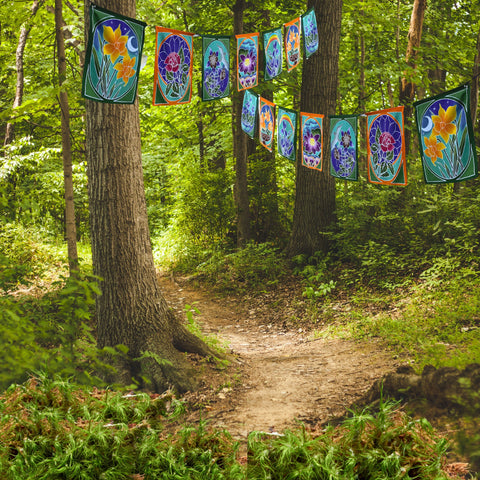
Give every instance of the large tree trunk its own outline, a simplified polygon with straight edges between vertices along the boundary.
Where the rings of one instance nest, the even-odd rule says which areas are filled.
[[[24,52],[29,33],[32,27],[32,21],[38,10],[45,0],[34,0],[31,10],[31,15],[29,20],[21,27],[16,52],[16,59],[15,64],[17,76],[15,97],[13,104],[13,109],[21,105],[23,100],[24,82],[24,75],[23,60]],[[4,146],[13,142],[14,136],[14,124],[9,122],[6,126],[6,130],[4,142]]]
[[[235,160],[235,169],[234,200],[236,209],[237,225],[237,246],[241,248],[251,239],[250,220],[248,191],[247,174],[247,144],[246,136],[241,128],[241,117],[244,91],[239,93],[235,91],[232,96],[233,120],[233,152]],[[233,8],[234,20],[234,34],[238,34],[243,33],[243,13],[246,7],[246,0],[237,0]]]
[[[121,345],[126,345],[129,350],[128,358],[122,363],[117,379],[129,383],[133,377],[139,378],[146,376],[151,382],[149,388],[160,392],[172,386],[181,392],[194,388],[195,383],[190,366],[183,352],[188,352],[209,355],[213,353],[199,338],[189,333],[167,305],[158,286],[150,241],[143,179],[138,101],[132,105],[107,104],[86,100],[86,148],[88,167],[90,216],[94,273],[102,278],[101,285],[102,295],[97,298],[96,306],[98,347]],[[135,0],[102,0],[97,5],[130,17],[135,17]],[[86,1],[85,6],[86,11],[90,3]]]
[[[64,181],[65,215],[65,226],[69,264],[70,276],[78,269],[78,260],[76,236],[76,230],[73,181],[71,141],[70,134],[70,114],[69,109],[68,94],[66,90],[62,89],[59,95],[59,101],[61,113],[62,150]],[[55,0],[55,23],[57,50],[59,82],[61,88],[66,78],[66,60],[64,40],[62,29],[63,21],[62,0]]]
[[[335,179],[329,174],[329,137],[328,120],[324,125],[323,163],[324,167],[322,172],[303,167],[297,160],[295,208],[291,238],[287,250],[288,255],[293,256],[304,253],[311,254],[317,251],[329,251],[329,242],[324,230],[330,227],[335,220]],[[330,115],[335,114],[335,109],[337,94],[339,50],[342,8],[342,0],[332,0],[328,2],[320,0],[309,0],[307,9],[314,7],[317,16],[318,30],[320,41],[319,51],[303,63],[301,103],[301,111],[325,114],[325,120]]]

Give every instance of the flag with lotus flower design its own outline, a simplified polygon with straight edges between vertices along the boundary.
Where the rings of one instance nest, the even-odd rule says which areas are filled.
[[[305,56],[307,59],[318,50],[319,40],[317,24],[315,11],[312,7],[311,9],[301,16],[301,22]]]
[[[286,55],[287,71],[291,71],[300,64],[300,43],[301,21],[301,16],[289,22],[284,24],[285,32],[285,51]]]
[[[319,114],[300,112],[301,120],[302,150],[302,164],[306,167],[322,171],[323,139],[323,124],[324,114]]]
[[[90,32],[87,49],[82,85],[82,95],[88,99],[108,103],[130,104],[135,101],[144,40],[145,23],[117,14],[91,4],[90,9]]]
[[[242,108],[241,123],[242,130],[252,139],[255,137],[256,128],[256,124],[258,101],[258,95],[254,93],[249,90],[245,90]]]
[[[266,81],[273,79],[282,72],[283,55],[282,38],[282,28],[280,27],[263,33],[264,59],[264,77]]]
[[[403,106],[367,113],[367,146],[368,168],[368,177],[370,183],[386,185],[407,185],[407,180],[404,133],[404,120],[403,116],[404,110]]]
[[[184,104],[191,102],[192,88],[193,48],[193,34],[176,30],[160,27],[156,27],[156,49],[154,69],[154,84],[153,105],[161,105]]]
[[[255,87],[258,83],[258,73],[259,43],[259,32],[255,33],[236,35],[237,45],[237,85],[238,91],[249,89]]]
[[[206,101],[219,99],[228,96],[230,92],[229,84],[230,78],[229,70],[230,64],[230,36],[202,36],[202,43],[203,60],[202,67],[202,100]]]
[[[475,178],[478,174],[478,164],[471,120],[470,105],[470,88],[467,84],[437,96],[422,100],[415,103],[415,114],[425,181],[430,184],[434,184],[460,181]]]
[[[295,111],[279,106],[277,120],[277,150],[279,154],[288,159],[294,161],[296,160],[297,127],[297,114]]]
[[[347,180],[358,180],[357,131],[357,115],[353,116],[330,116],[330,147],[331,153],[330,172],[332,176]]]
[[[273,149],[273,145],[275,125],[275,104],[260,96],[259,99],[259,135],[260,143],[271,152]]]

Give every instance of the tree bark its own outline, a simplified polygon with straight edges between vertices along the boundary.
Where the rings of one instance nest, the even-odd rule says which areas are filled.
[[[76,227],[74,201],[73,176],[72,163],[72,154],[70,132],[70,116],[68,94],[66,90],[61,89],[59,96],[59,101],[61,112],[62,151],[64,182],[65,214],[65,226],[70,275],[74,274],[78,269],[78,259],[76,235]],[[64,40],[62,29],[63,21],[62,0],[55,0],[55,28],[57,49],[59,84],[61,88],[66,78],[66,60]]]
[[[412,73],[416,68],[416,63],[417,51],[420,45],[421,41],[424,17],[427,6],[427,0],[414,0],[408,35],[408,41],[405,59],[407,66],[411,72],[405,71],[401,80],[399,96],[400,103],[405,106],[404,114],[405,122],[405,141],[406,151],[409,151],[411,136],[411,128],[413,113],[413,103],[415,96],[415,85],[412,79]]]
[[[330,175],[328,166],[329,150],[329,133],[328,122],[324,122],[323,171],[312,170],[304,167],[297,160],[296,177],[296,190],[295,205],[292,232],[287,251],[288,256],[293,256],[304,253],[311,254],[317,251],[328,251],[330,242],[324,233],[335,221],[335,179]],[[301,111],[315,113],[324,113],[326,119],[335,112],[337,94],[339,50],[342,8],[342,0],[333,0],[329,2],[318,0],[308,0],[307,9],[314,7],[316,12],[320,42],[319,51],[303,63],[301,103]]]
[[[158,286],[152,252],[148,225],[141,156],[141,145],[138,100],[132,105],[109,104],[86,100],[86,150],[88,169],[88,184],[94,273],[100,277],[102,294],[96,300],[97,331],[99,347],[123,344],[129,348],[128,357],[122,361],[116,379],[129,384],[135,378],[147,377],[149,382],[148,388],[157,391],[162,391],[173,385],[180,393],[195,387],[195,377],[184,352],[196,353],[207,356],[214,354],[205,343],[190,333],[169,308]],[[96,3],[100,6],[129,17],[135,17],[135,0],[103,0]],[[85,5],[87,19],[90,1],[86,0]]]
[[[235,169],[234,200],[236,209],[237,225],[237,246],[242,249],[251,238],[249,203],[248,192],[247,169],[247,157],[246,136],[242,130],[241,125],[241,117],[244,92],[238,92],[234,91],[232,98],[233,118],[233,152],[235,160]],[[238,34],[243,33],[243,13],[246,8],[246,4],[245,0],[237,0],[233,8],[234,18],[234,34]]]
[[[476,53],[474,61],[473,72],[473,77],[471,89],[471,112],[472,124],[475,128],[477,117],[478,104],[479,90],[480,62],[480,28],[477,36],[476,47]]]
[[[32,25],[32,21],[38,10],[44,2],[44,0],[34,0],[31,10],[31,15],[29,20],[21,27],[16,52],[16,71],[17,75],[15,96],[13,104],[13,108],[19,107],[22,103],[23,99],[24,83],[24,75],[23,60],[25,47]],[[14,124],[10,122],[6,124],[6,132],[5,134],[4,145],[8,145],[12,143],[14,139]]]

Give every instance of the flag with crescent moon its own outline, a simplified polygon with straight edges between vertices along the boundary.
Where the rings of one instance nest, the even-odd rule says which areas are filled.
[[[91,100],[108,103],[130,104],[134,102],[136,97],[139,73],[141,64],[144,35],[146,24],[135,19],[129,18],[96,6],[92,4],[89,11],[90,15],[90,29],[82,85],[82,96]]]
[[[367,113],[367,146],[368,168],[368,178],[370,183],[386,185],[407,185],[407,177],[404,132],[404,106],[398,107]]]
[[[191,102],[192,90],[193,50],[193,38],[194,34],[156,26],[156,44],[153,105],[162,105],[185,104]]]
[[[358,145],[357,138],[357,115],[350,116],[330,116],[330,155],[330,172],[332,176],[343,179],[356,181],[358,178],[358,162],[357,149]]]
[[[467,84],[439,95],[418,101],[414,104],[416,121],[424,175],[426,183],[433,184],[462,181],[474,178],[478,175],[478,164],[470,111],[470,88]]]

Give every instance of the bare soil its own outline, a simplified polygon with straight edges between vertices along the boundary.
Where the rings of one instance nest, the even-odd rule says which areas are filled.
[[[218,371],[203,363],[197,363],[203,374],[200,390],[185,397],[193,407],[190,420],[201,417],[209,421],[211,426],[227,429],[235,439],[244,440],[251,431],[277,432],[294,427],[300,422],[314,427],[344,414],[371,386],[376,380],[397,367],[397,361],[374,340],[364,340],[360,343],[339,339],[313,338],[310,328],[298,321],[300,315],[294,307],[298,304],[299,292],[295,285],[287,286],[274,294],[249,297],[221,297],[181,279],[161,275],[160,284],[168,304],[183,316],[187,305],[199,310],[195,317],[205,335],[216,335],[221,343],[227,343],[231,362],[226,371]]]

